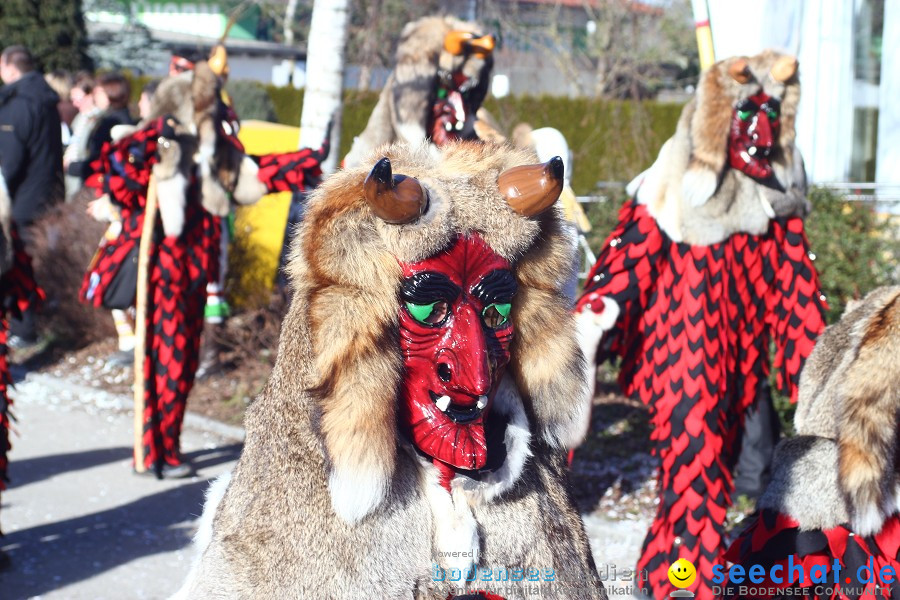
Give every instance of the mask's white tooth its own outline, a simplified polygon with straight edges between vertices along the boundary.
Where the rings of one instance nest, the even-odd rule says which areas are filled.
[[[483,396],[479,396],[479,398],[477,402],[477,408],[480,410],[484,408],[487,404],[488,399],[487,396],[481,395]]]
[[[449,406],[451,400],[449,396],[445,395],[438,398],[435,402],[436,406],[443,412],[445,412]]]

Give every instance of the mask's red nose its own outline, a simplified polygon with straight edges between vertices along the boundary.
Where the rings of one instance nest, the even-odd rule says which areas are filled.
[[[474,307],[467,303],[463,303],[456,312],[449,337],[451,346],[439,350],[435,365],[439,379],[446,384],[446,389],[461,395],[454,398],[454,402],[465,405],[477,403],[477,396],[487,395],[491,388],[492,382],[486,339],[480,318]],[[459,348],[457,341],[466,341],[466,348]]]
[[[765,111],[760,111],[757,115],[754,123],[748,131],[758,154],[764,157],[768,157],[774,145],[774,129],[768,116]]]

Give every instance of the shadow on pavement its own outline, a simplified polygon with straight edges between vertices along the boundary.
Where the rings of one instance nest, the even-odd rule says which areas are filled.
[[[232,461],[237,460],[243,447],[242,442],[217,447],[212,449],[203,449],[183,454],[183,458],[189,462],[195,471],[199,472],[203,469]]]
[[[10,488],[18,488],[63,473],[86,469],[131,457],[132,449],[128,447],[115,447],[113,448],[104,448],[65,454],[57,454],[21,460],[12,460],[9,467],[9,474],[11,481]]]
[[[189,544],[194,528],[185,523],[200,514],[208,481],[200,480],[166,490],[111,509],[10,533],[2,538],[2,549],[10,555],[12,566],[0,574],[0,585],[4,598],[22,598],[42,594],[92,577],[141,557],[182,548]]]

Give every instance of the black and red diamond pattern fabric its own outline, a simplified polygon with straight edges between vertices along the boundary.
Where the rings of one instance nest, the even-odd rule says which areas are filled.
[[[621,357],[619,380],[624,392],[649,406],[654,450],[660,461],[658,511],[643,546],[638,568],[646,572],[654,597],[663,597],[673,590],[666,575],[670,564],[679,558],[689,559],[698,571],[697,598],[712,600],[712,566],[721,562],[725,513],[731,502],[732,470],[739,442],[739,431],[745,411],[753,403],[770,372],[769,347],[774,344],[778,388],[796,400],[799,372],[824,326],[825,305],[800,218],[772,221],[766,235],[735,234],[723,242],[703,247],[672,242],[643,205],[630,200],[621,209],[617,226],[607,240],[575,309],[602,311],[604,296],[615,301],[621,312],[614,327],[604,336],[597,360]]]
[[[0,277],[0,490],[6,489],[8,460],[7,454],[11,447],[9,435],[12,399],[8,397],[8,390],[13,385],[9,368],[7,343],[8,337],[8,318],[12,315],[21,315],[22,311],[41,303],[45,298],[44,292],[35,281],[31,260],[18,236],[15,225],[12,225],[11,233],[13,249],[13,262],[11,268]]]
[[[772,510],[764,510],[752,520],[750,524],[728,549],[724,559],[748,569],[753,565],[762,565],[765,574],[762,582],[744,586],[746,592],[752,589],[753,593],[742,593],[741,586],[733,586],[728,597],[743,600],[763,600],[783,598],[806,598],[818,600],[856,600],[860,598],[900,598],[900,583],[894,578],[881,576],[884,568],[892,567],[884,572],[900,574],[900,516],[896,513],[887,519],[882,530],[872,536],[859,536],[843,525],[826,530],[802,530],[793,518]],[[840,569],[834,570],[835,560]]]
[[[314,187],[320,182],[322,174],[320,164],[327,152],[327,145],[318,150],[305,148],[292,152],[271,154],[251,157],[259,166],[258,179],[266,186],[269,193],[286,191],[293,192],[301,192]]]
[[[158,214],[150,254],[146,330],[144,441],[145,469],[154,470],[165,464],[180,464],[178,441],[187,399],[193,384],[198,362],[207,281],[218,281],[221,227],[220,220],[203,209],[200,202],[199,182],[195,175],[187,186],[184,229],[179,236],[164,236]],[[159,118],[134,134],[106,147],[95,165],[97,174],[86,183],[105,194],[119,207],[122,220],[122,234],[101,247],[84,278],[81,290],[81,300],[100,307],[104,292],[130,250],[140,243],[150,172],[157,160],[156,148],[158,137],[166,134],[168,125],[165,118]]]

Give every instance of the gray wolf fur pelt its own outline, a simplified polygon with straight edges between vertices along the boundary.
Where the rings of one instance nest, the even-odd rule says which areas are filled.
[[[886,518],[897,511],[897,461],[898,449],[897,426],[900,403],[900,286],[878,288],[847,310],[840,322],[827,328],[818,341],[803,371],[795,423],[797,437],[785,441],[778,447],[773,463],[776,467],[772,482],[760,502],[760,507],[775,509],[796,519],[803,530],[828,529],[847,522],[858,535],[870,535],[879,532]]]
[[[447,599],[450,582],[433,582],[435,568],[554,569],[556,583],[504,582],[506,599],[526,597],[523,585],[541,586],[543,597],[571,600],[607,598],[595,570],[584,528],[567,490],[564,450],[578,443],[587,406],[582,401],[585,363],[575,340],[574,323],[561,288],[571,266],[571,243],[558,206],[531,219],[512,211],[497,188],[498,175],[510,167],[534,162],[533,156],[507,147],[460,142],[443,147],[436,158],[426,146],[387,148],[395,173],[417,178],[428,194],[428,210],[416,222],[393,226],[376,217],[364,200],[363,181],[379,155],[368,158],[366,166],[331,175],[310,197],[308,211],[294,244],[288,269],[295,291],[282,331],[277,361],[266,388],[247,410],[245,447],[230,481],[222,480],[208,502],[204,518],[213,526],[200,533],[200,556],[179,598]],[[398,432],[397,416],[402,370],[398,332],[399,287],[402,275],[398,261],[417,261],[439,252],[460,232],[478,232],[494,251],[510,260],[519,286],[510,316],[516,327],[510,362],[493,408],[510,417],[504,466],[479,482],[457,472],[449,493],[439,485],[435,467],[416,453]],[[440,556],[445,551],[470,552],[475,558]],[[475,581],[470,589],[483,589],[493,584]]]

